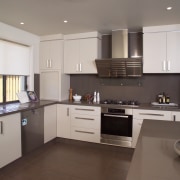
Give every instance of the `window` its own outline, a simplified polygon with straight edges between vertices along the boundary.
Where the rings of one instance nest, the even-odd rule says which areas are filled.
[[[0,103],[3,103],[17,101],[18,99],[17,95],[15,94],[21,91],[26,90],[26,85],[27,77],[25,76],[9,75],[0,75]]]

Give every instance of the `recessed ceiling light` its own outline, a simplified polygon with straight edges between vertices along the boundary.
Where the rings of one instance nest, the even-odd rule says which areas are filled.
[[[24,22],[20,22],[21,25],[24,25]]]
[[[168,10],[171,10],[173,8],[169,6],[170,7],[165,8]]]
[[[64,23],[68,23],[68,21],[66,20],[64,20]]]

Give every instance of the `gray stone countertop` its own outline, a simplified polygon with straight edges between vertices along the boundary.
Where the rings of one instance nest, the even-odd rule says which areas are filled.
[[[78,105],[91,106],[108,107],[106,106],[110,107],[127,108],[140,109],[153,110],[157,110],[172,111],[180,111],[180,106],[167,106],[169,105],[165,106],[163,105],[155,106],[151,105],[151,103],[143,103],[138,106],[139,107],[133,106],[129,107],[129,106],[108,104],[109,105],[105,104],[95,103],[91,102],[83,101],[78,102],[66,100],[59,102],[61,104]]]
[[[127,180],[180,180],[180,157],[175,152],[173,146],[176,140],[180,138],[180,122],[162,121],[157,120],[157,121],[148,120],[144,120],[141,130],[140,134],[130,167],[127,178]]]
[[[13,103],[2,105],[0,105],[0,116],[2,116],[10,114],[24,111],[32,109],[34,109],[50,105],[57,104],[57,101],[43,100],[41,100],[37,102],[31,102],[20,104],[22,103],[16,102],[18,103]]]

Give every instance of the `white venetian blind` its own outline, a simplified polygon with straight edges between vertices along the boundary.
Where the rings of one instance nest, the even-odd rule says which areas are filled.
[[[29,75],[30,73],[30,47],[22,45],[7,41],[3,40],[0,40],[0,74],[7,75]]]

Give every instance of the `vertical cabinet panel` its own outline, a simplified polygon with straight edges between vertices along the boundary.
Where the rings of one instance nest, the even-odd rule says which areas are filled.
[[[56,129],[57,125],[57,105],[55,104],[56,105],[45,106],[44,109],[44,143],[45,143],[55,138],[56,138],[57,134],[56,132],[58,131]]]
[[[69,105],[59,104],[57,106],[57,137],[70,138],[70,128],[71,126],[70,123],[71,125],[70,120],[70,116],[71,112],[70,107]]]

